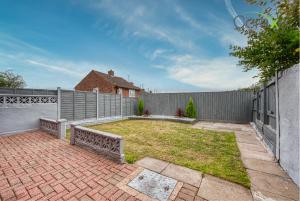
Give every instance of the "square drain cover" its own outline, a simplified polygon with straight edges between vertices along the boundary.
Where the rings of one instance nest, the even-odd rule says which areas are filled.
[[[127,184],[131,187],[138,191],[158,200],[162,201],[166,201],[168,199],[176,185],[177,181],[171,178],[164,176],[152,171],[145,169],[130,182]]]

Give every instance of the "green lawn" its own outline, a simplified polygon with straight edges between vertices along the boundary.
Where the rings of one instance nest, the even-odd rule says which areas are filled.
[[[191,128],[191,125],[187,124],[164,121],[138,120],[124,120],[110,123],[88,126],[90,128],[109,132],[123,136],[125,140],[125,156],[128,163],[132,163],[144,157],[148,156],[167,161],[203,172],[209,174],[223,178],[230,181],[235,182],[249,188],[250,186],[250,181],[240,158],[240,153],[236,141],[234,133],[209,131]],[[69,130],[67,136],[69,139]]]

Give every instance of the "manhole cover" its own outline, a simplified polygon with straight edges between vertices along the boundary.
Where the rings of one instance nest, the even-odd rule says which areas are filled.
[[[138,191],[143,193],[153,198],[157,199],[161,201],[164,201],[168,199],[176,185],[177,181],[171,178],[164,176],[152,171],[148,170],[145,169],[130,182],[127,184],[131,187],[137,190]]]

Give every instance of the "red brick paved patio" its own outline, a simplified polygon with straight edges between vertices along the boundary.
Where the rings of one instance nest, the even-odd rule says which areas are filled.
[[[128,200],[133,201],[138,199],[118,188],[116,184],[135,171],[138,166],[127,164],[118,164],[100,155],[77,146],[72,146],[67,143],[41,131],[21,133],[14,135],[0,137],[0,200],[6,201],[11,200],[82,200],[86,201],[91,200],[114,200],[121,201]],[[195,195],[199,188],[184,184],[177,196],[176,201],[185,200],[197,200],[202,201],[204,200]]]
[[[76,146],[72,146],[47,134],[40,131],[34,131],[10,136],[0,137],[0,200],[97,200],[137,200],[125,192],[114,186],[125,177],[136,169],[135,166],[127,164],[117,164],[99,155]]]

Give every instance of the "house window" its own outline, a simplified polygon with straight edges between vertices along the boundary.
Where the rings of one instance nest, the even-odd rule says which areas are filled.
[[[135,90],[131,90],[130,88],[129,93],[129,97],[135,97]]]
[[[122,94],[122,88],[118,88],[117,90],[117,94],[123,95]]]

